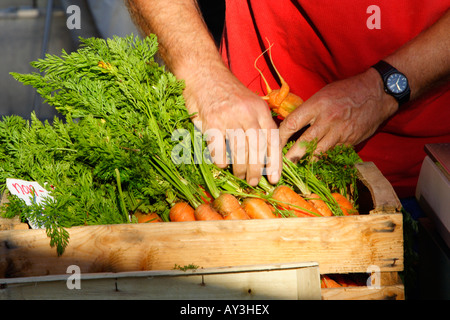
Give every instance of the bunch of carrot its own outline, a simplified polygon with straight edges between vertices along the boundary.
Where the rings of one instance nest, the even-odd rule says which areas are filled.
[[[173,184],[177,197],[168,201],[172,204],[166,219],[152,219],[151,222],[166,221],[178,221],[231,220],[268,219],[286,217],[318,217],[341,216],[359,214],[351,200],[337,192],[331,192],[325,184],[320,181],[308,167],[298,166],[283,157],[283,176],[284,180],[274,187],[263,176],[257,187],[252,187],[244,180],[238,178],[226,169],[221,169],[204,161],[194,167],[203,179],[203,183],[196,187],[191,183],[180,183],[177,173],[166,169],[166,176],[173,176],[173,179],[167,179]],[[193,149],[197,156],[201,156],[202,147],[198,146]]]
[[[228,193],[222,193],[220,196],[210,203],[206,202],[200,205],[195,209],[185,202],[179,202],[174,205],[170,211],[170,221],[194,221],[217,220],[237,220],[260,219],[264,219],[277,218],[278,216],[267,202],[260,198],[245,198],[241,203],[236,196]]]
[[[294,164],[283,156],[283,178],[278,185],[271,185],[263,176],[257,187],[252,187],[244,180],[237,178],[227,169],[221,169],[204,161],[192,166],[202,178],[202,182],[196,186],[191,182],[181,180],[178,172],[172,172],[173,168],[164,167],[161,162],[161,172],[173,186],[173,192],[177,195],[167,200],[171,205],[169,212],[162,221],[179,221],[227,220],[267,219],[285,217],[318,217],[341,216],[358,214],[357,210],[350,199],[340,193],[329,190],[326,184],[319,180],[312,171],[310,166]],[[201,145],[194,147],[195,156],[202,157],[204,149]],[[162,220],[153,218],[152,223]]]
[[[313,194],[307,197],[302,196],[291,187],[287,185],[279,185],[274,188],[272,193],[268,195],[250,193],[246,195],[242,194],[238,196],[224,192],[214,199],[207,197],[204,202],[195,206],[195,207],[186,201],[180,200],[174,203],[169,212],[169,221],[179,222],[186,221],[229,220],[270,219],[285,217],[327,217],[333,215],[326,202],[317,195]],[[352,204],[347,198],[337,193],[332,193],[345,215],[356,214],[357,212]],[[153,215],[149,216],[154,218],[149,222],[158,222],[162,221]],[[141,218],[142,222],[146,222]]]
[[[174,205],[170,211],[170,221],[195,221],[218,220],[237,220],[260,219],[265,219],[278,218],[273,208],[267,202],[260,198],[253,197],[245,198],[241,203],[236,196],[229,193],[223,193],[211,202],[206,202],[200,205],[195,209],[185,202],[179,202]]]

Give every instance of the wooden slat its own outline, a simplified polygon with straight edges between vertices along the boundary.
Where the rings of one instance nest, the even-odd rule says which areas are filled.
[[[78,288],[69,289],[67,285],[68,276],[47,276],[11,279],[1,280],[0,299],[147,299],[169,299],[173,300],[182,299],[194,300],[199,299],[237,299],[242,300],[263,299],[304,300],[321,299],[321,295],[318,264],[313,262],[281,265],[247,266],[228,268],[223,268],[188,270],[184,272],[175,270],[140,272],[131,272],[114,274],[106,273],[82,275]]]
[[[368,267],[372,265],[378,266],[381,271],[403,271],[403,231],[401,214],[376,215],[317,218],[302,218],[236,221],[206,221],[144,224],[109,225],[76,227],[68,229],[70,236],[69,244],[62,256],[58,257],[54,248],[49,247],[49,240],[44,230],[17,230],[0,232],[0,278],[65,274],[68,266],[77,265],[86,273],[173,269],[175,264],[182,266],[192,264],[205,268],[227,266],[314,261],[319,263],[321,273],[335,273],[366,272]]]
[[[399,285],[383,286],[378,288],[362,287],[355,287],[333,288],[326,288],[322,289],[322,299],[325,300],[405,300],[404,291],[404,286],[400,284]]]

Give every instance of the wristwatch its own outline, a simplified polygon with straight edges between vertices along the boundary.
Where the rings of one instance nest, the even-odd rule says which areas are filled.
[[[386,93],[394,97],[398,102],[400,106],[404,104],[409,101],[410,97],[410,89],[408,80],[404,74],[400,72],[395,68],[386,62],[382,60],[372,66],[375,69],[379,72],[382,78],[384,85],[384,89]]]

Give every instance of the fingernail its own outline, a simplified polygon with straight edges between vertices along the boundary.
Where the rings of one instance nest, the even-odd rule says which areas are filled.
[[[270,182],[271,184],[275,184],[279,181],[280,177],[280,175],[278,171],[273,172],[270,176]]]
[[[251,178],[249,182],[249,183],[251,186],[255,186],[258,185],[259,181],[257,178]]]

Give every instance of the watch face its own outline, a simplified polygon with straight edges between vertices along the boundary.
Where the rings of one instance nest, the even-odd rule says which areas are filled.
[[[408,85],[406,77],[402,74],[398,73],[393,73],[388,77],[387,82],[387,89],[396,94],[401,93],[405,91]]]

